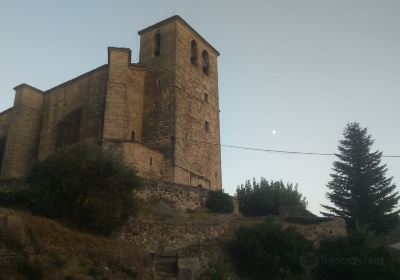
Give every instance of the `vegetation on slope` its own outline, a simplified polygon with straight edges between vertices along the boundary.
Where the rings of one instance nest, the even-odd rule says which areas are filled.
[[[18,212],[8,209],[0,208],[0,255],[11,254],[10,258],[0,257],[1,265],[0,279],[149,279],[146,269],[148,260],[144,258],[145,254],[138,247],[131,243],[122,240],[96,236],[67,228],[56,221],[22,212]]]
[[[69,225],[79,228],[106,235],[110,234],[113,230],[123,224],[134,211],[133,190],[139,186],[140,182],[134,170],[127,166],[120,157],[113,153],[102,150],[100,146],[84,145],[72,145],[58,150],[42,162],[37,162],[33,167],[25,183],[25,189],[15,193],[10,199],[12,205],[29,210],[33,213],[59,220]]]
[[[231,197],[227,194],[221,191],[210,191],[207,200],[206,205],[212,212],[219,213],[232,213],[234,210],[234,205]]]
[[[253,226],[240,228],[235,234],[230,246],[230,250],[236,266],[241,275],[253,279],[305,279],[305,268],[301,262],[301,257],[314,250],[313,243],[306,239],[292,228],[283,229],[279,224],[272,222],[272,220],[267,220],[267,222]]]

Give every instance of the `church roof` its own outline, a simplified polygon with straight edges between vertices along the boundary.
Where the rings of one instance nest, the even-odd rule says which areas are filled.
[[[193,32],[206,44],[219,56],[221,54],[206,40],[192,27],[183,19],[178,15],[173,15],[175,16],[170,17],[152,25],[139,31],[138,32],[139,35],[141,35],[146,32],[159,27],[168,23],[175,21],[179,21],[183,24]]]

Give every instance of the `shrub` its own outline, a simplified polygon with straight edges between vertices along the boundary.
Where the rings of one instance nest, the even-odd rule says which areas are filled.
[[[232,213],[234,209],[234,205],[232,199],[228,194],[224,193],[221,191],[210,191],[208,195],[208,197],[206,205],[212,212],[219,213]]]
[[[322,240],[318,251],[319,263],[314,272],[314,278],[328,280],[339,279],[343,280],[352,279],[369,279],[390,280],[400,279],[400,262],[392,256],[384,246],[376,246],[376,243],[359,234],[354,234],[348,238],[342,238]]]
[[[108,235],[116,227],[120,225],[127,219],[133,208],[133,189],[139,185],[139,181],[134,171],[126,165],[121,158],[109,152],[103,151],[98,146],[80,145],[64,147],[43,161],[36,163],[27,179],[28,191],[26,195],[30,208],[34,214],[38,214],[61,220],[71,225]]]
[[[262,177],[259,183],[254,178],[252,184],[249,179],[245,184],[237,187],[236,194],[239,201],[239,207],[242,214],[258,216],[267,215],[275,215],[279,214],[279,207],[284,206],[298,206],[306,209],[307,203],[305,198],[297,191],[297,185],[289,184],[289,183],[285,185],[282,181],[273,181],[269,182]]]
[[[23,256],[19,256],[17,259],[17,267],[19,272],[23,274],[26,278],[26,279],[33,280],[39,280],[43,279],[43,272],[41,268],[38,264],[35,263],[30,261],[27,257]]]
[[[230,266],[225,263],[221,260],[218,260],[216,263],[212,264],[204,274],[204,278],[206,279],[213,280],[227,280],[231,278],[230,275]]]
[[[303,279],[305,275],[305,270],[301,263],[301,257],[314,250],[312,242],[308,241],[299,233],[292,228],[282,229],[280,225],[274,223],[270,220],[266,220],[268,222],[250,227],[243,227],[236,231],[233,239],[230,245],[230,250],[234,261],[239,273],[243,276],[253,279]]]

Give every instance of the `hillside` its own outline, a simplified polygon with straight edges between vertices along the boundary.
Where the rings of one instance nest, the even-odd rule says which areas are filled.
[[[149,260],[145,258],[146,254],[134,244],[123,240],[100,237],[67,228],[58,222],[46,218],[34,216],[24,212],[18,212],[10,209],[0,208],[0,262],[1,270],[0,279],[120,279],[150,279],[147,269]]]

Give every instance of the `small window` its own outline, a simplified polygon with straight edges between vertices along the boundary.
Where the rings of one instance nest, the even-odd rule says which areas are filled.
[[[158,56],[160,55],[161,45],[161,37],[160,33],[157,33],[154,38],[154,56]]]
[[[158,103],[156,101],[154,104],[154,105],[155,110],[158,106]]]
[[[209,74],[209,59],[208,52],[205,50],[203,50],[202,55],[202,65],[203,73],[207,75]]]
[[[207,104],[209,101],[208,96],[209,98],[208,94],[204,94],[204,100]]]
[[[153,163],[152,157],[150,157],[149,164],[152,165]]]
[[[191,112],[192,108],[192,103],[193,102],[189,101],[189,109]]]
[[[135,133],[132,129],[131,136],[131,140],[135,140]]]
[[[205,131],[208,132],[209,132],[209,122],[205,121],[204,126]]]
[[[198,64],[198,49],[197,44],[195,40],[192,40],[191,43],[191,64],[195,66],[199,65]]]

